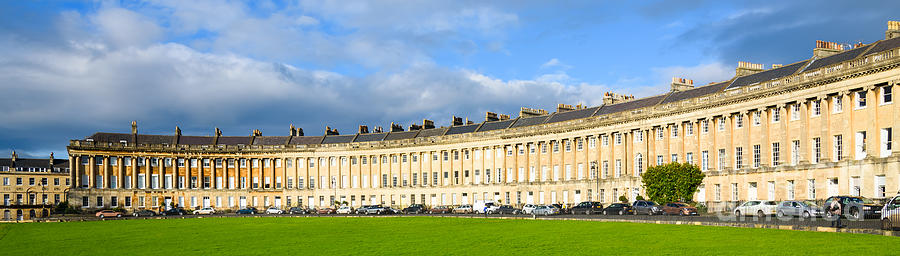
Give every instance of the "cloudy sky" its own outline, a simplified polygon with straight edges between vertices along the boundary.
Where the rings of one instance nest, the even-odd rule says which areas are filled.
[[[557,103],[600,105],[605,91],[647,96],[666,92],[671,76],[684,76],[702,84],[732,78],[737,61],[787,64],[811,57],[815,39],[842,42],[870,42],[882,39],[886,21],[897,18],[898,1],[584,1],[364,1],[206,1],[154,0],[146,1],[0,1],[0,156],[7,158],[11,150],[39,158],[53,152],[62,156],[69,139],[82,138],[98,131],[130,133],[130,122],[137,119],[141,133],[172,134],[179,125],[185,134],[210,135],[217,126],[227,135],[246,135],[258,128],[266,135],[287,135],[291,123],[306,130],[306,134],[320,135],[328,125],[346,134],[355,132],[357,125],[388,126],[392,121],[407,125],[428,118],[447,126],[452,114],[482,121],[485,110],[516,116],[520,107],[553,109]]]

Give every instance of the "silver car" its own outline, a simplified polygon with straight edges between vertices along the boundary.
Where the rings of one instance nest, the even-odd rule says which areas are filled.
[[[888,203],[886,203],[881,212],[881,216],[882,229],[888,230],[892,230],[900,227],[900,195],[893,197]]]
[[[823,209],[815,204],[815,202],[811,201],[785,201],[778,204],[776,208],[777,215],[778,217],[791,216],[796,216],[804,218],[804,219],[820,217],[824,215]]]
[[[541,206],[537,206],[533,211],[533,215],[541,215],[546,216],[551,215],[555,215],[559,214],[559,209],[555,207],[546,205],[539,205]]]

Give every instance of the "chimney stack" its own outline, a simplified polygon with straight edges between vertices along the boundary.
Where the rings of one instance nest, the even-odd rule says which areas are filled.
[[[608,105],[626,102],[634,99],[634,95],[627,95],[619,94],[611,92],[605,92],[604,95],[603,101],[604,105]]]
[[[375,126],[374,130],[372,131],[375,133],[381,133],[383,132],[383,128],[380,126]]]
[[[772,64],[772,69],[775,69],[783,67],[783,65],[781,64]]]
[[[671,87],[672,91],[676,92],[688,90],[694,88],[693,81],[694,80],[676,77],[673,77],[672,80]]]
[[[331,127],[330,126],[326,126],[326,130],[325,135],[340,135],[337,129],[331,129]]]
[[[500,121],[502,121],[510,119],[510,116],[506,114],[499,114],[498,117]]]
[[[900,37],[900,21],[888,21],[887,23],[888,27],[887,31],[885,33],[885,39],[890,39]]]
[[[251,136],[262,136],[262,134],[260,130],[256,129],[252,130],[250,137]]]
[[[423,119],[423,128],[426,129],[434,129],[435,127],[433,120]]]
[[[414,123],[409,126],[409,131],[411,131],[422,130],[423,128],[423,127]]]
[[[290,136],[296,136],[296,129],[294,125],[292,124],[290,124]]]
[[[136,121],[132,121],[131,126],[132,126],[131,133],[134,135],[138,134],[137,133],[137,125]]]
[[[182,136],[181,135],[181,129],[177,126],[176,125],[175,131],[175,135],[178,137]]]
[[[521,117],[528,117],[546,115],[547,111],[543,109],[536,109],[524,107],[521,107],[519,115]]]
[[[764,69],[763,64],[757,64],[741,61],[738,62],[738,66],[736,69],[736,76],[743,76],[753,74],[761,71]]]
[[[822,58],[830,56],[838,53],[844,50],[842,45],[838,43],[819,40],[816,40],[816,46],[814,50],[814,58]]]
[[[575,110],[575,109],[572,105],[564,104],[558,104],[557,108],[557,112],[563,112]]]
[[[368,128],[366,125],[360,125],[358,131],[359,134],[365,134],[369,133]]]
[[[465,124],[467,125],[474,124],[474,122],[470,120],[468,120],[468,116],[465,120]]]
[[[215,127],[215,132],[214,130],[215,136],[219,137],[220,135],[221,137],[222,132],[218,127]]]
[[[296,136],[304,136],[304,133],[302,128],[297,128],[297,131]]]
[[[404,130],[400,124],[392,122],[391,125],[391,132],[400,132],[404,131]]]
[[[13,161],[13,166],[14,164],[17,159],[17,154],[15,150],[13,150],[12,152],[11,159],[12,163]]]
[[[465,124],[463,122],[463,121],[462,117],[452,116],[451,126],[457,126]]]
[[[493,112],[486,112],[485,121],[488,122],[494,121],[498,121],[500,120],[497,114]]]
[[[49,164],[50,168],[52,168],[54,164],[54,154],[52,151],[50,154],[49,160]]]

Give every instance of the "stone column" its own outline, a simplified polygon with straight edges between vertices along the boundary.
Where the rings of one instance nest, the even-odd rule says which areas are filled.
[[[158,158],[159,164],[158,162],[159,170],[160,170],[157,178],[158,186],[158,188],[164,188],[164,181],[166,169],[166,167],[164,163],[164,159],[162,158]]]
[[[69,158],[69,164],[70,176],[72,183],[70,183],[70,187],[71,189],[80,188],[80,175],[78,170],[78,166],[80,166],[80,157],[75,155],[70,155]]]
[[[123,157],[118,155],[117,160],[117,167],[118,165],[117,176],[116,185],[118,186],[115,188],[120,190],[122,189],[125,182],[125,161]]]
[[[93,156],[88,156],[90,157],[88,165],[89,172],[88,179],[89,188],[91,189],[95,188],[95,179],[96,181],[95,174],[96,176],[95,169],[95,157]]]
[[[145,185],[144,183],[144,188],[151,188],[150,183],[152,169],[151,166],[151,162],[152,158],[146,156],[145,161],[145,175],[144,179]]]
[[[133,156],[131,160],[132,171],[131,180],[131,188],[135,190],[137,183],[137,175],[139,172],[139,167],[137,163],[137,157]]]

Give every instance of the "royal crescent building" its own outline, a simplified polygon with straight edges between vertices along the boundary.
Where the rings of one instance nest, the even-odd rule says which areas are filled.
[[[341,134],[330,127],[323,136],[309,136],[293,126],[282,136],[264,136],[256,129],[248,136],[223,136],[217,128],[213,136],[183,136],[177,127],[173,135],[140,134],[134,122],[129,133],[97,133],[68,143],[71,190],[67,195],[70,203],[89,209],[120,207],[128,209],[176,206],[233,209],[245,207],[329,206],[345,202],[353,206],[372,204],[404,206],[414,203],[432,205],[457,205],[492,199],[511,205],[569,203],[591,200],[609,203],[624,195],[630,199],[643,194],[640,175],[650,167],[673,162],[685,162],[697,165],[707,175],[693,200],[719,210],[746,200],[821,200],[833,195],[858,195],[877,199],[896,194],[900,187],[900,151],[894,147],[894,128],[900,128],[900,103],[894,105],[893,92],[900,82],[900,23],[890,21],[883,41],[854,45],[817,41],[811,58],[784,65],[765,65],[740,62],[732,80],[696,86],[691,80],[674,77],[670,91],[643,99],[606,92],[601,106],[575,106],[560,104],[554,112],[524,107],[517,118],[487,112],[484,123],[454,117],[449,127],[435,127],[431,120],[405,128],[393,123],[387,132],[362,126],[356,134]]]

